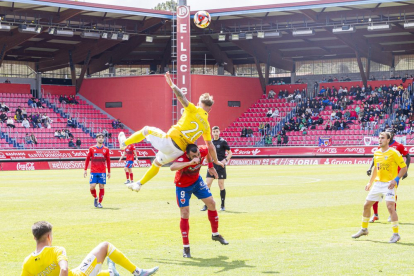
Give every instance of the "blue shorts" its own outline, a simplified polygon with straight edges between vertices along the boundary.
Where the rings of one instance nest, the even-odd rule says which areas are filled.
[[[132,168],[133,166],[134,161],[126,161],[125,163],[125,167],[128,168]]]
[[[106,173],[91,173],[90,176],[90,184],[106,184]]]
[[[202,199],[210,197],[212,195],[207,185],[203,180],[201,176],[199,176],[198,180],[192,185],[191,186],[182,188],[183,187],[176,187],[176,191],[177,203],[180,208],[183,207],[189,206],[190,199],[192,194],[194,194],[198,199]]]

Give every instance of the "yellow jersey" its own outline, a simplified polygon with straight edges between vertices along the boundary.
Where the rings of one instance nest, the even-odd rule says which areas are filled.
[[[46,246],[38,253],[34,252],[27,257],[24,261],[23,267],[22,271],[21,276],[59,276],[60,270],[59,262],[63,260],[68,260],[67,258],[65,249],[63,247],[55,246]]]
[[[197,139],[202,136],[205,141],[211,141],[210,126],[208,120],[208,114],[205,110],[200,107],[195,106],[191,101],[188,106],[184,108],[184,111],[180,119],[177,124],[171,127],[167,134],[181,149],[181,150],[185,151],[188,144],[194,144]]]
[[[400,152],[395,149],[391,147],[387,151],[383,152],[379,148],[374,154],[374,165],[377,169],[376,181],[384,182],[388,182],[394,179],[398,176],[398,167],[403,168],[407,166]]]

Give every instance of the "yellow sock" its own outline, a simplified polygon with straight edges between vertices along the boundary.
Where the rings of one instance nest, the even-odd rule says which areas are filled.
[[[111,244],[109,244],[107,255],[114,263],[119,265],[123,267],[132,273],[136,270],[137,267],[120,251],[113,245]]]
[[[398,221],[393,221],[392,223],[391,221],[393,232],[394,233],[398,233],[399,227]]]
[[[160,169],[160,167],[159,167],[154,164],[151,165],[151,166],[144,175],[139,182],[143,185],[153,178],[156,174],[157,175]]]
[[[102,271],[97,274],[97,276],[111,276],[109,272],[110,271],[104,270],[106,271]]]
[[[368,228],[369,219],[371,218],[368,217],[363,217],[362,220],[362,228],[366,228],[364,229]]]
[[[126,139],[125,144],[126,145],[135,144],[133,143],[138,143],[145,139],[145,135],[143,133],[143,129],[141,129],[133,134],[128,138]]]

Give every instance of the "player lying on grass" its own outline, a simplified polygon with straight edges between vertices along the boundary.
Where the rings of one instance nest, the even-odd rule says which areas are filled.
[[[406,158],[407,172],[409,167],[411,160],[410,154],[409,154],[407,149],[401,144],[394,140],[394,130],[391,128],[385,130],[385,132],[391,133],[390,134],[391,138],[389,146],[395,149],[400,152],[401,155]],[[375,202],[373,206],[374,215],[371,218],[369,222],[372,223],[379,219],[378,204],[378,202]],[[374,160],[373,160],[369,169],[367,172],[367,175],[370,176],[372,171],[372,167],[374,166]],[[408,173],[406,173],[402,178],[403,181],[408,175]],[[387,222],[391,222],[391,217],[389,217]],[[397,204],[395,202],[395,211],[396,209]],[[395,201],[397,201],[397,197],[396,195]],[[400,168],[398,168],[398,173],[400,170]]]
[[[223,167],[225,166],[218,160],[215,148],[211,140],[210,127],[208,120],[208,114],[211,110],[214,103],[213,97],[206,93],[201,95],[197,106],[187,100],[183,93],[172,81],[167,71],[165,78],[167,82],[184,108],[184,111],[179,121],[166,133],[159,129],[154,127],[146,126],[126,139],[125,135],[122,131],[118,137],[121,150],[131,144],[138,143],[145,139],[151,142],[152,146],[158,150],[156,157],[152,165],[139,181],[126,185],[132,190],[138,192],[142,186],[159,173],[160,167],[173,161],[184,154],[187,145],[194,144],[197,139],[202,136],[206,144],[214,163]]]
[[[194,194],[197,198],[202,200],[208,209],[208,218],[210,222],[212,231],[212,240],[217,241],[226,246],[229,243],[218,233],[218,221],[219,219],[216,208],[216,204],[208,187],[199,174],[200,169],[205,158],[207,158],[208,164],[208,170],[210,174],[217,178],[218,176],[216,170],[215,170],[208,150],[206,146],[197,147],[197,145],[191,144],[186,147],[186,153],[173,162],[170,167],[171,171],[177,171],[175,177],[174,182],[176,186],[176,191],[177,203],[180,209],[181,217],[180,225],[183,241],[183,257],[187,258],[191,257],[189,241],[189,206],[191,195]]]
[[[387,208],[390,214],[393,232],[393,234],[389,242],[394,244],[400,240],[400,236],[398,233],[398,216],[395,210],[395,202],[397,186],[399,181],[407,172],[407,167],[401,154],[395,149],[389,146],[391,135],[387,132],[381,132],[379,136],[379,141],[380,149],[376,150],[374,154],[374,170],[368,183],[365,188],[366,191],[370,191],[366,199],[364,206],[361,231],[360,229],[352,238],[358,238],[364,235],[368,235],[368,225],[371,213],[371,208],[374,203],[378,201],[382,201],[383,196],[385,199]],[[398,173],[398,166],[402,169]]]
[[[157,267],[147,270],[141,269],[132,263],[125,255],[109,242],[102,242],[89,253],[78,267],[74,269],[68,269],[68,259],[66,255],[66,250],[62,247],[56,246],[52,246],[52,225],[44,220],[36,223],[32,226],[32,231],[36,244],[36,250],[27,257],[24,261],[21,276],[110,276],[119,276],[119,273],[116,271],[115,264],[122,266],[134,276],[147,276],[155,274],[159,267]],[[102,264],[107,256],[109,271],[101,271]]]

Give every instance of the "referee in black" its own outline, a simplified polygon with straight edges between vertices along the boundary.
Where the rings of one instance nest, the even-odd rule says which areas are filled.
[[[214,126],[212,129],[213,138],[213,143],[216,149],[218,159],[225,165],[227,164],[232,156],[232,153],[228,144],[226,140],[220,137],[220,130],[218,126]],[[221,205],[221,211],[225,211],[225,203],[226,191],[224,185],[224,181],[226,178],[226,167],[218,166],[214,164],[214,168],[216,169],[218,176],[218,184],[220,189]],[[212,183],[215,178],[207,172],[206,181],[209,188],[211,188]],[[207,206],[204,206],[200,211],[207,211]],[[227,152],[227,157],[226,155]]]

